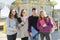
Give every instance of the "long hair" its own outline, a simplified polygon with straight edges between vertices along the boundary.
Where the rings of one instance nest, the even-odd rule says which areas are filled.
[[[23,17],[22,12],[23,14],[24,9],[21,10],[21,15],[19,16]]]
[[[40,11],[39,18],[38,20],[42,20],[41,13],[44,12],[45,17],[43,18],[46,19],[50,17],[46,14],[46,12],[45,11]]]
[[[23,9],[22,8],[20,16],[23,17],[23,12],[26,10],[27,12],[27,9]],[[27,16],[27,15],[26,14],[26,16]]]
[[[13,9],[11,9],[9,14],[9,18],[11,18],[11,14]],[[15,10],[15,14],[14,18],[18,18],[17,13]]]

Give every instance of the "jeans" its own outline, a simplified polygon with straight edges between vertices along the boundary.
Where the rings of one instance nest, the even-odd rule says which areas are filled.
[[[21,38],[21,40],[28,40],[28,37],[23,37],[25,38]]]
[[[16,40],[17,33],[12,35],[7,35],[7,40]]]
[[[46,40],[50,40],[50,35],[49,34],[51,33],[41,33],[40,31],[40,34],[41,40],[45,40],[44,39],[45,36]]]
[[[40,34],[36,35],[33,39],[32,35],[30,38],[29,36],[29,40],[40,40],[39,37],[40,39]]]

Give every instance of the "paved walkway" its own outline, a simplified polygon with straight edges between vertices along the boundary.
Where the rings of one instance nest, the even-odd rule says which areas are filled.
[[[52,33],[52,39],[55,40],[60,40],[60,31],[54,31],[56,32]],[[3,31],[0,31],[0,40],[8,40],[6,38],[6,34],[3,33]],[[22,40],[19,38],[17,38],[17,40]]]
[[[0,31],[0,40],[7,40],[6,35],[7,34],[3,33],[3,31]],[[17,38],[17,40],[22,40],[19,38]]]
[[[55,40],[60,40],[60,31],[55,31],[52,35],[52,39]]]

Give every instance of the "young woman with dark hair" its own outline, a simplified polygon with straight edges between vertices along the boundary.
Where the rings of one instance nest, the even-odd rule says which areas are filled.
[[[28,21],[27,10],[23,9],[22,8],[20,17],[22,22],[20,22],[20,27],[19,25],[20,28],[19,32],[20,31],[19,34],[20,32],[20,36],[21,40],[28,40],[29,35],[28,30]]]
[[[17,25],[17,14],[16,10],[12,9],[13,10],[10,10],[9,16],[6,21],[7,27],[7,40],[16,40],[17,32],[18,32]]]

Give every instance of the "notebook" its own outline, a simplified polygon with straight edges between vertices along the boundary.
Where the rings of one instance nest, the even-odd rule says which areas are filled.
[[[40,20],[40,24],[43,25],[45,24],[45,21],[44,20]]]

